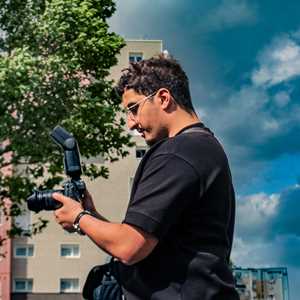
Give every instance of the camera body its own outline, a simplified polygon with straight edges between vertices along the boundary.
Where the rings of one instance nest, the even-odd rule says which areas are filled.
[[[80,179],[81,172],[80,157],[78,145],[76,139],[68,132],[63,128],[57,125],[53,130],[50,135],[55,142],[63,149],[64,153],[64,165],[65,173],[71,178],[63,184],[63,189],[57,190],[46,190],[42,191],[36,190],[27,199],[27,203],[28,209],[33,211],[38,212],[42,210],[55,210],[61,207],[63,205],[61,203],[52,198],[52,194],[56,192],[60,193],[75,200],[80,202],[83,197],[84,192],[86,188],[84,181]]]

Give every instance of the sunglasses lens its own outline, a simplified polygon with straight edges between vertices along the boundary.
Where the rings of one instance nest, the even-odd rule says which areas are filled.
[[[135,107],[129,108],[130,112],[133,116],[136,116],[138,111],[139,105],[137,105],[133,106]]]

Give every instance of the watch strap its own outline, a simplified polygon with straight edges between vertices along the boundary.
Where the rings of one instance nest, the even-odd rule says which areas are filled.
[[[77,233],[81,235],[85,235],[85,234],[81,229],[79,225],[80,219],[85,215],[91,215],[92,217],[92,213],[91,212],[87,210],[84,210],[80,212],[75,219],[73,225],[73,227]]]

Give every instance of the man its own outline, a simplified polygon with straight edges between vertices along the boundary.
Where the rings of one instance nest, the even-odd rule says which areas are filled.
[[[94,241],[102,249],[118,259],[122,285],[127,300],[167,300],[171,299],[202,300],[236,300],[238,296],[234,288],[234,281],[228,265],[232,242],[234,222],[234,193],[227,158],[222,148],[210,130],[201,123],[194,110],[191,100],[187,77],[176,60],[161,56],[130,65],[120,78],[118,89],[122,97],[122,103],[127,112],[128,127],[139,132],[150,148],[141,162],[135,176],[131,196],[123,224],[110,223],[96,212],[92,199],[88,194],[83,204],[85,209],[93,212],[92,216],[83,211],[83,207],[77,202],[60,194],[55,194],[54,198],[63,203],[63,207],[55,211],[56,220],[65,228],[69,228],[74,223]]]

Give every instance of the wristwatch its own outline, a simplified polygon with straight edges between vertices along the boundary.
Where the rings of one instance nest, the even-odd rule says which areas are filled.
[[[73,227],[77,233],[81,235],[85,235],[85,234],[81,229],[79,225],[80,220],[84,215],[88,215],[93,216],[93,215],[90,211],[86,210],[84,210],[80,212],[75,219],[73,225]]]

